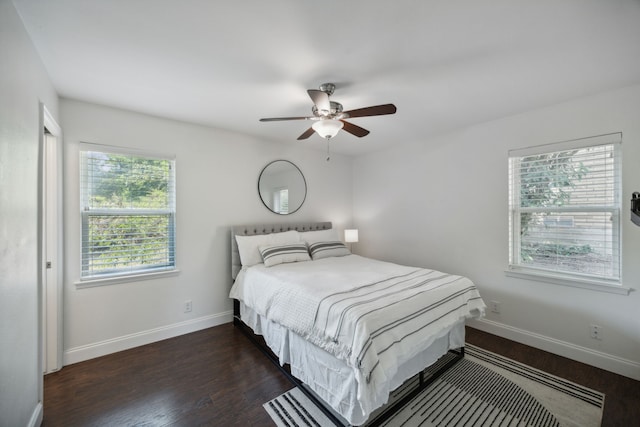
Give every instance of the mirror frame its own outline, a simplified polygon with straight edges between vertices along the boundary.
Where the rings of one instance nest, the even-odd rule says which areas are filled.
[[[279,160],[274,160],[265,165],[259,175],[257,188],[260,199],[265,207],[271,212],[278,215],[290,215],[298,211],[302,206],[305,202],[308,190],[306,179],[300,168],[291,161],[282,159],[277,159]],[[295,209],[290,211],[286,213],[275,212],[263,198],[261,190],[261,183],[263,175],[268,168],[272,165],[281,162],[285,162],[289,164],[295,168],[300,175],[302,179],[302,183],[304,184],[304,194],[300,203]]]

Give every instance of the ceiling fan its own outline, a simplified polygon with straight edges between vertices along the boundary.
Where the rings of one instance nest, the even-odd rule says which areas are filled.
[[[307,91],[314,104],[312,108],[313,116],[269,118],[261,118],[260,122],[296,120],[310,120],[314,121],[311,127],[301,134],[297,139],[302,140],[309,138],[314,132],[328,140],[332,138],[342,129],[349,133],[358,137],[364,137],[371,132],[344,119],[381,115],[394,114],[397,110],[394,104],[386,104],[361,108],[347,111],[343,111],[343,105],[329,99],[335,89],[335,85],[331,83],[325,83],[319,86],[319,90],[310,89]]]

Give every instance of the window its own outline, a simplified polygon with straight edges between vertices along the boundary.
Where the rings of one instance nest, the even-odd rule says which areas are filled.
[[[175,160],[138,154],[111,147],[83,144],[80,151],[81,231],[82,238],[81,279],[94,279],[175,270]]]
[[[281,214],[289,214],[289,200],[288,195],[289,197],[289,192],[288,188],[281,188],[275,190],[273,196],[273,204],[275,212]]]
[[[620,215],[621,210],[620,183],[620,153],[621,133],[515,150],[509,152],[510,270],[569,279],[606,284],[620,284]]]

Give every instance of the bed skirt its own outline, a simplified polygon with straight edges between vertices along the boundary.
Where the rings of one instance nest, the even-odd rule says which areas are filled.
[[[261,335],[282,366],[288,363],[292,375],[301,381],[345,421],[352,425],[360,425],[366,422],[373,411],[388,402],[388,393],[363,393],[360,387],[366,387],[366,384],[358,385],[354,369],[324,350],[307,341],[295,333],[259,315],[241,302],[239,306],[242,322],[253,330],[254,334]],[[434,363],[449,350],[463,348],[465,335],[464,319],[449,328],[444,329],[429,347],[404,363],[397,367],[397,372],[389,380],[389,389],[393,390],[403,384],[405,380],[412,377]],[[372,401],[365,402],[361,400],[373,395]]]

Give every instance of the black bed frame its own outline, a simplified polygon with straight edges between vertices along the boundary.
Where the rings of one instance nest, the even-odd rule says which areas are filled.
[[[273,362],[284,375],[296,386],[337,426],[344,427],[344,423],[329,409],[327,408],[327,404],[320,399],[305,386],[303,382],[291,374],[290,370],[287,365],[284,366],[280,365],[278,357],[271,351],[262,338],[256,335],[251,328],[242,321],[240,314],[240,305],[239,301],[234,299],[234,316],[233,323],[237,327]],[[457,350],[449,350],[455,356],[440,367],[437,371],[425,378],[424,371],[421,371],[418,375],[418,385],[404,396],[384,409],[371,420],[366,423],[366,427],[375,427],[380,425],[436,380],[440,376],[464,357],[464,347]]]

